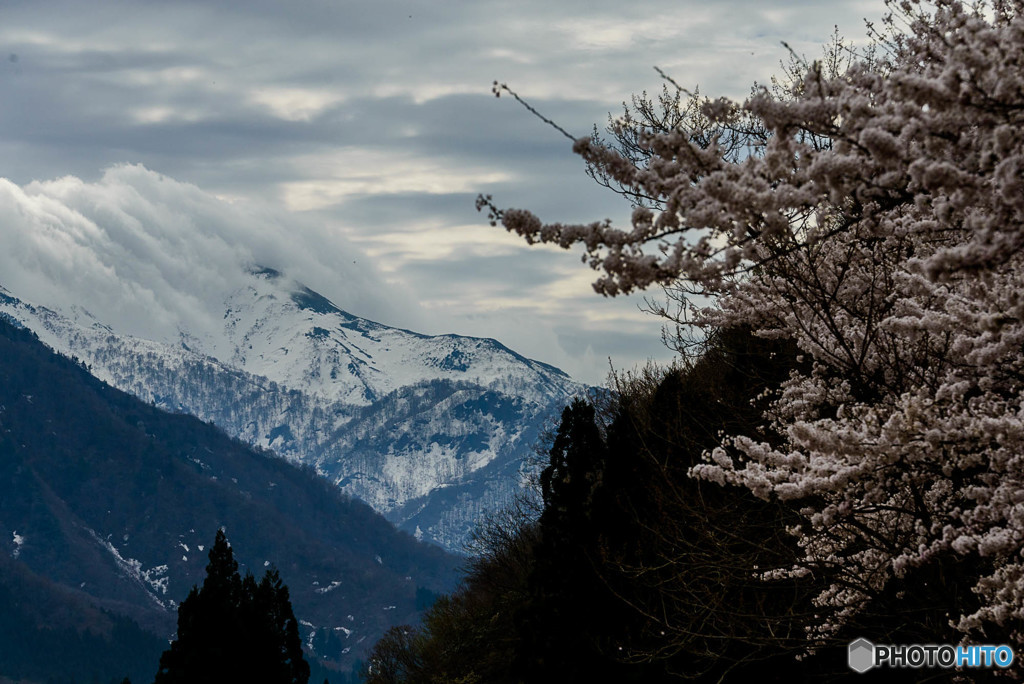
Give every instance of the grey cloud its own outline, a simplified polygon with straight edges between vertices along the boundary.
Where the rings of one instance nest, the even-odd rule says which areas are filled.
[[[435,283],[434,288],[442,296],[459,292],[470,286],[478,293],[490,290],[524,294],[526,299],[531,299],[531,293],[564,277],[566,262],[565,254],[548,251],[531,251],[524,249],[513,253],[496,255],[470,254],[449,257],[438,263],[427,261],[411,261],[402,268],[402,275],[413,281]],[[481,231],[488,230],[487,226],[482,226]]]
[[[562,349],[568,353],[582,353],[589,348],[593,354],[603,358],[610,357],[615,368],[621,371],[631,370],[649,360],[666,366],[675,354],[661,343],[660,338],[651,334],[652,325],[637,325],[633,330],[609,331],[605,330],[597,331],[559,326],[554,329]]]
[[[411,282],[422,301],[459,300],[461,311],[472,311],[473,293],[484,285],[530,306],[527,296],[579,257],[529,250],[474,260],[454,254],[433,264],[402,256],[400,241],[477,222],[492,233],[471,205],[476,192],[491,192],[500,205],[532,208],[548,220],[625,220],[629,208],[586,178],[567,141],[507,97],[497,100],[488,92],[492,79],[507,82],[539,109],[579,136],[587,133],[634,92],[662,87],[652,67],[663,66],[684,86],[700,85],[704,93],[743,96],[753,78],[764,80],[785,55],[780,39],[813,58],[836,22],[851,38],[862,35],[861,18],[881,15],[882,0],[802,1],[733,0],[716,3],[662,0],[624,4],[616,0],[424,3],[420,0],[278,2],[274,0],[179,2],[64,1],[51,3],[5,2],[0,9],[0,54],[18,55],[0,64],[0,175],[21,183],[73,175],[95,185],[111,163],[134,162],[251,205],[284,200],[288,183],[332,183],[335,171],[383,177],[415,171],[450,178],[429,191],[415,184],[358,188],[328,197],[324,207],[300,217],[280,212],[280,222],[311,226],[324,235],[347,230],[360,239],[388,236],[399,245],[384,255],[387,277]],[[440,319],[478,334],[517,337],[537,349],[575,348],[582,342],[555,320],[516,320],[517,329],[483,313],[475,319],[465,313]],[[647,349],[642,334],[630,330],[602,344],[598,314],[635,303],[602,301],[583,291],[559,304],[596,350],[602,346],[629,357],[628,348]],[[274,106],[287,110],[291,96],[308,109],[290,120]],[[347,160],[371,159],[375,169],[345,168]],[[324,269],[322,288],[342,288]],[[315,247],[327,252],[338,244],[326,236]],[[383,286],[370,276],[370,290]]]

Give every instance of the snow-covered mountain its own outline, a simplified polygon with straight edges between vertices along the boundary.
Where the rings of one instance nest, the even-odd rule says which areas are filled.
[[[30,293],[14,293],[0,287],[0,311],[36,332],[50,347],[81,360],[101,379],[159,406],[193,414],[248,442],[272,450],[291,461],[309,464],[344,490],[365,501],[405,530],[458,551],[481,515],[508,502],[520,486],[525,461],[542,427],[572,395],[585,389],[554,367],[524,358],[494,340],[450,335],[428,336],[375,323],[343,311],[321,295],[277,270],[254,265],[223,301],[222,328],[194,332],[178,322],[178,340],[151,340],[126,334],[89,313],[85,301],[56,309],[30,303]]]
[[[269,207],[228,203],[200,189],[137,166],[115,166],[94,183],[68,178],[19,186],[0,178],[0,288],[0,313],[20,321],[54,349],[83,360],[98,377],[149,402],[214,422],[232,435],[312,467],[407,530],[457,550],[481,513],[506,502],[522,478],[520,468],[545,420],[583,388],[556,368],[524,358],[493,340],[448,335],[426,336],[347,313],[366,312],[377,321],[416,321],[421,314],[336,230]]]

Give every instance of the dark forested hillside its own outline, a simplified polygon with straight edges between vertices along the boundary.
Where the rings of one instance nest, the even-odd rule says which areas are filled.
[[[125,675],[137,682],[147,682],[152,675],[153,664],[166,644],[166,640],[141,628],[129,618],[100,609],[82,592],[56,584],[34,573],[24,565],[6,555],[0,556],[0,680],[51,682],[77,682],[84,684],[94,681],[120,683]]]
[[[452,582],[455,559],[398,531],[364,504],[346,499],[320,477],[226,437],[219,429],[190,417],[164,413],[96,380],[77,363],[52,353],[29,332],[0,320],[0,557],[0,600],[17,601],[17,610],[2,610],[5,631],[17,630],[28,640],[24,625],[34,622],[41,636],[18,650],[0,649],[0,676],[42,678],[40,669],[12,670],[18,662],[65,664],[87,681],[133,674],[133,681],[144,681],[157,667],[138,680],[140,664],[74,662],[79,651],[116,650],[88,646],[130,631],[141,642],[148,638],[119,616],[129,617],[158,638],[155,658],[174,630],[176,605],[203,576],[207,546],[217,529],[224,528],[238,548],[239,564],[261,575],[266,567],[276,567],[289,587],[310,661],[346,668],[392,624],[417,619],[416,592],[445,590]],[[78,638],[86,648],[69,647]]]
[[[741,329],[726,329],[708,338],[703,355],[681,368],[643,372],[619,379],[616,395],[596,405],[578,399],[568,406],[546,449],[549,463],[540,476],[542,507],[495,520],[480,533],[480,551],[458,591],[435,602],[420,627],[394,627],[375,647],[366,676],[369,684],[592,682],[767,682],[906,681],[907,671],[898,668],[858,674],[847,666],[847,644],[866,634],[883,643],[956,643],[948,615],[979,603],[967,588],[970,577],[986,569],[987,560],[969,557],[931,569],[913,569],[878,596],[875,605],[847,622],[832,638],[810,642],[806,635],[821,609],[812,600],[835,571],[825,565],[798,577],[764,571],[792,567],[800,550],[791,533],[798,512],[784,501],[759,499],[743,487],[693,478],[691,470],[718,441],[721,430],[755,436],[766,399],[762,391],[800,365],[793,348],[784,342],[760,339]],[[954,681],[955,672],[931,670],[926,681]],[[971,672],[971,681],[986,681],[991,673]]]

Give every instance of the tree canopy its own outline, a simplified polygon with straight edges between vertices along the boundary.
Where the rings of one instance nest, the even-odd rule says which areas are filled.
[[[619,146],[589,136],[575,140],[574,148],[600,177],[637,200],[629,228],[605,222],[548,225],[528,210],[498,210],[486,196],[477,205],[490,208],[492,220],[529,241],[584,247],[586,262],[602,273],[594,288],[605,296],[659,284],[685,294],[679,320],[711,331],[740,326],[796,346],[797,361],[789,376],[774,386],[761,418],[762,434],[724,433],[690,474],[713,483],[739,485],[764,499],[784,502],[800,515],[792,527],[802,553],[793,563],[768,569],[765,577],[827,577],[817,596],[811,639],[828,639],[919,573],[968,583],[973,592],[953,607],[949,619],[962,637],[1024,644],[1024,204],[1024,2],[1009,0],[965,4],[957,0],[889,2],[891,13],[873,32],[874,49],[841,63],[805,63],[795,79],[755,89],[744,103],[684,94],[681,114],[663,127],[638,127],[626,118],[612,127]]]

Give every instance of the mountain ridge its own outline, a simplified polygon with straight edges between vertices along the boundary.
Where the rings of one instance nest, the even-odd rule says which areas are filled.
[[[81,359],[98,377],[159,406],[213,421],[232,435],[297,463],[311,465],[347,492],[367,502],[400,527],[457,552],[462,550],[480,516],[508,504],[528,477],[526,461],[545,421],[555,416],[568,399],[586,389],[554,366],[525,358],[494,339],[449,334],[432,336],[391,327],[349,313],[303,284],[268,266],[249,267],[249,281],[225,295],[222,335],[193,334],[181,325],[177,341],[155,341],[122,334],[77,303],[58,310],[33,304],[0,286],[0,311],[32,329],[54,348]],[[453,500],[443,489],[459,487],[462,495]],[[448,504],[440,506],[428,501],[433,493]]]

